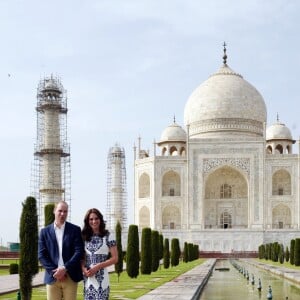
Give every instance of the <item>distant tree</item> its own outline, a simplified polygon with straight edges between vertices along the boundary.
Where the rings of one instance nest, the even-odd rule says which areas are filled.
[[[286,262],[288,262],[290,258],[290,255],[288,246],[286,246],[285,257]]]
[[[54,222],[55,217],[54,214],[54,209],[55,205],[54,203],[50,203],[46,205],[45,205],[44,209],[45,223],[44,225],[46,226]]]
[[[285,256],[283,244],[279,244],[279,248],[278,259],[281,264],[285,263],[284,262],[284,258]]]
[[[269,248],[268,253],[268,259],[272,260],[272,243],[269,243],[268,245],[269,247],[268,250]]]
[[[179,264],[180,252],[179,240],[177,238],[173,238],[171,241],[171,266],[177,266]]]
[[[183,262],[187,262],[189,261],[189,257],[188,244],[187,242],[184,242],[183,258]]]
[[[300,266],[300,238],[296,238],[295,241],[294,256],[294,262],[295,266]]]
[[[146,227],[148,228],[142,228],[141,245],[141,274],[151,274],[152,266],[152,255],[151,236],[151,228]]]
[[[18,263],[10,263],[9,268],[9,274],[18,274],[19,272],[19,267]]]
[[[152,251],[151,249],[152,259],[152,271],[155,272],[158,270],[159,266],[159,232],[155,230],[152,230],[151,235],[151,245]]]
[[[266,247],[263,243],[261,246],[261,257],[259,258],[264,259],[265,258],[266,252]]]
[[[278,262],[278,258],[279,250],[280,246],[279,248],[279,243],[277,242],[275,242],[271,244],[272,254],[271,259],[272,257],[272,261],[277,262]]]
[[[164,247],[163,264],[165,269],[168,269],[170,265],[170,254],[169,243],[169,239],[167,238],[165,238],[164,243]]]
[[[164,251],[164,239],[162,234],[159,234],[159,260],[162,260],[163,259]]]
[[[118,255],[118,261],[115,265],[115,272],[117,273],[118,277],[118,283],[119,281],[120,274],[123,272],[123,259],[122,242],[122,228],[120,222],[118,221],[116,225],[115,232],[116,230],[116,239]]]
[[[194,245],[192,243],[188,243],[188,261],[192,261],[194,258],[193,259],[194,255]]]
[[[22,203],[23,207],[21,215],[19,232],[20,240],[19,280],[21,295],[22,300],[30,300],[32,293],[32,280],[34,275],[38,273],[38,221],[36,199],[32,197],[27,197],[24,203]]]
[[[199,245],[194,245],[194,252],[195,256],[194,254],[194,260],[198,259],[199,257]]]
[[[294,256],[295,252],[294,254],[295,246],[295,239],[292,239],[290,242],[290,264],[293,265],[295,264],[294,260],[295,254]]]
[[[132,278],[136,278],[139,274],[139,242],[138,227],[135,225],[130,225],[128,231],[127,251],[126,252],[126,269],[128,276]]]

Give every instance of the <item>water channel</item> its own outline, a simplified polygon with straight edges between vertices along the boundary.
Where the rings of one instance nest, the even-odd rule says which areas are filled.
[[[245,300],[264,299],[268,299],[269,287],[271,285],[272,295],[272,300],[300,300],[300,286],[287,279],[272,274],[263,270],[247,264],[241,260],[233,261],[245,270],[247,270],[249,275],[249,279],[247,279],[247,274],[245,271],[242,273],[232,265],[229,260],[218,260],[212,274],[199,298],[201,300]],[[262,288],[260,293],[258,289],[259,279],[260,279]],[[253,283],[253,279],[254,277],[254,285]]]

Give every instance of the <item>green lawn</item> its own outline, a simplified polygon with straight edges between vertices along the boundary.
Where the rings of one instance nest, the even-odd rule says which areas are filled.
[[[163,284],[173,279],[195,267],[205,261],[204,259],[199,259],[192,262],[186,263],[181,262],[178,266],[165,269],[162,267],[157,271],[149,275],[141,275],[140,273],[138,277],[133,279],[128,277],[127,272],[123,270],[118,282],[118,276],[114,273],[110,273],[110,284],[111,288],[110,299],[136,299]],[[32,299],[37,300],[46,300],[46,290],[44,286],[38,288],[34,288],[33,291]],[[7,300],[12,299],[16,299],[17,292],[9,294],[0,296],[0,299],[4,299]],[[82,293],[83,286],[81,282],[78,289],[78,295],[77,300],[83,300]]]

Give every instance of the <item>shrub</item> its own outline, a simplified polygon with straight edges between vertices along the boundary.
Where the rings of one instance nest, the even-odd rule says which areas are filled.
[[[295,266],[300,266],[300,238],[296,238],[295,241],[294,256],[294,260]]]
[[[116,239],[118,255],[118,261],[115,265],[115,271],[118,275],[118,282],[119,280],[120,275],[123,271],[123,260],[122,243],[122,238],[121,240],[122,234],[122,228],[120,222],[118,221],[115,228],[116,232]]]
[[[189,260],[188,244],[187,242],[186,242],[184,243],[183,258],[183,262],[188,262]]]
[[[139,272],[139,244],[138,227],[135,225],[130,225],[128,231],[128,238],[126,256],[126,269],[128,276],[132,278],[136,278],[138,276]]]
[[[144,228],[142,229],[141,246],[141,274],[151,274],[152,266],[152,256],[151,237],[151,228]]]
[[[290,262],[293,266],[294,264],[294,260],[295,254],[294,256],[295,241],[293,238],[290,243]]]
[[[18,274],[19,272],[19,265],[16,263],[11,263],[9,266],[9,274]]]
[[[171,241],[171,266],[177,266],[179,264],[180,252],[179,240],[177,238],[173,238]]]
[[[286,246],[285,257],[286,262],[288,262],[290,258],[290,255],[288,246]]]
[[[24,300],[30,300],[32,293],[32,282],[34,275],[38,273],[39,269],[38,268],[38,221],[36,199],[33,197],[27,197],[24,203],[22,203],[23,207],[20,222],[19,237],[20,235],[20,258],[19,281],[20,285],[21,297]]]
[[[169,240],[167,237],[164,242],[164,247],[163,260],[164,268],[167,269],[169,268],[170,264],[170,255],[169,244]]]
[[[160,256],[159,249],[159,232],[155,230],[153,230],[151,234],[151,242],[152,252],[151,250],[152,258],[152,271],[154,272],[158,270],[159,264],[159,254]]]

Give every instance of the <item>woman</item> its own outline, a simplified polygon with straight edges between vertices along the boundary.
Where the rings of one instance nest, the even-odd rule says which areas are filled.
[[[82,263],[82,270],[84,277],[84,299],[87,300],[91,299],[96,300],[104,300],[109,299],[109,293],[110,289],[109,284],[109,276],[107,268],[108,266],[116,264],[118,261],[118,256],[116,243],[115,239],[111,238],[109,231],[105,227],[105,223],[103,219],[103,216],[98,209],[94,208],[88,210],[84,218],[84,226],[82,230],[82,235],[85,245],[85,257]]]

